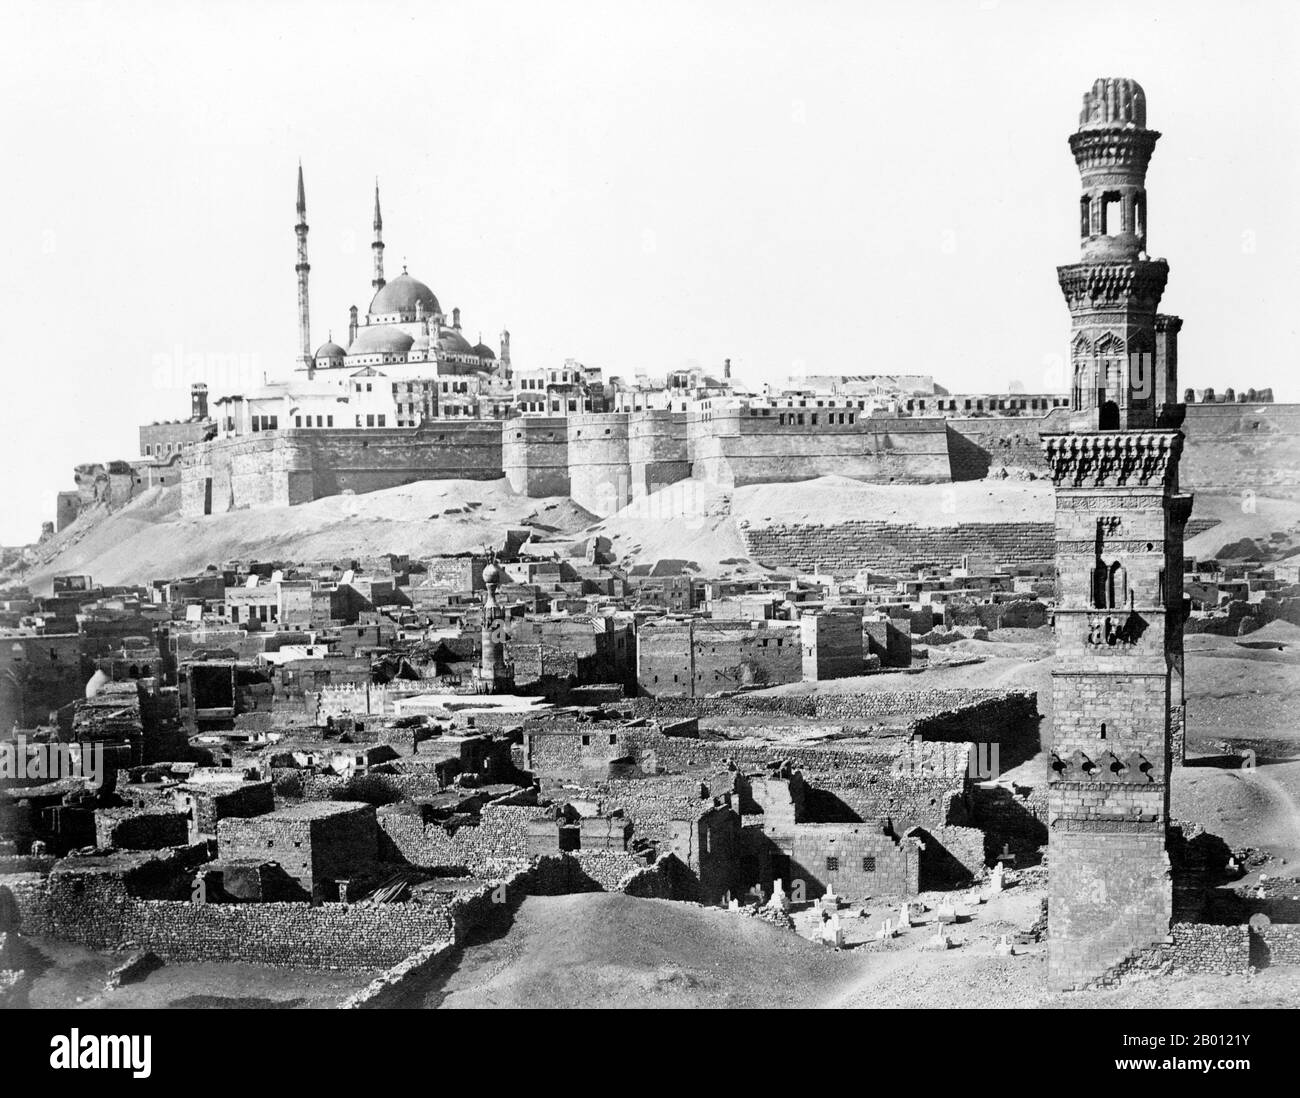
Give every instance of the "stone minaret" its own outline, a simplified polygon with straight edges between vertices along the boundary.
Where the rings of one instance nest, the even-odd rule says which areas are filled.
[[[1081,125],[1070,141],[1084,179],[1082,260],[1058,271],[1073,320],[1075,380],[1068,431],[1041,439],[1055,488],[1057,598],[1051,760],[1048,778],[1049,878],[1048,982],[1055,988],[1077,988],[1099,979],[1137,952],[1161,947],[1173,919],[1173,893],[1167,843],[1171,768],[1182,757],[1183,534],[1192,499],[1179,491],[1182,405],[1176,403],[1176,357],[1159,354],[1153,371],[1134,358],[1177,333],[1176,318],[1159,318],[1155,310],[1168,273],[1165,262],[1145,257],[1145,167],[1157,135],[1145,129],[1145,96],[1135,81],[1100,79],[1085,98]],[[1117,221],[1104,211],[1108,205],[1120,211]]]
[[[296,267],[298,287],[299,368],[308,371],[309,375],[313,373],[313,361],[310,334],[308,281],[310,268],[308,260],[307,243],[308,226],[306,222],[306,210],[305,191],[302,166],[300,161],[297,188],[297,213],[298,219],[295,229],[297,240],[297,263]]]
[[[1132,79],[1098,79],[1084,98],[1078,130],[1070,137],[1070,146],[1081,175],[1080,221],[1081,261],[1058,268],[1058,279],[1071,313],[1072,408],[1079,414],[1078,424],[1103,429],[1180,426],[1183,412],[1172,376],[1175,370],[1177,325],[1157,312],[1168,274],[1167,262],[1147,255],[1148,208],[1144,175],[1159,134],[1146,128],[1145,92]]]
[[[475,674],[475,688],[478,693],[492,693],[502,690],[507,690],[513,685],[512,678],[504,657],[504,612],[498,603],[497,589],[503,574],[493,553],[482,573],[485,586],[485,593],[482,604],[481,643],[480,665]]]
[[[378,181],[376,179],[373,227],[374,236],[372,247],[374,276],[372,280],[372,286],[376,294],[385,284],[383,261],[384,244],[382,238],[382,218],[381,213]]]
[[[511,365],[510,342],[510,332],[504,328],[500,334],[498,360],[500,364],[502,373],[507,379],[511,377],[512,372]]]

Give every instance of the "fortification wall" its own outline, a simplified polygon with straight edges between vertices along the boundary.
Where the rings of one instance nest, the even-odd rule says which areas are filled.
[[[950,526],[924,526],[869,520],[823,525],[781,524],[741,527],[749,559],[812,571],[828,571],[837,575],[851,575],[862,569],[892,573],[924,567],[955,567],[962,556],[970,554],[990,555],[999,563],[1018,564],[1055,558],[1053,521],[1004,523],[956,523]]]
[[[1192,490],[1292,489],[1300,487],[1300,404],[1250,403],[1188,403],[1182,430],[1187,438],[1180,467],[1181,486]],[[1069,409],[1056,409],[1041,417],[975,417],[946,419],[954,480],[980,479],[999,467],[1019,468],[1045,475],[1046,469],[1038,439],[1041,434],[1060,430]]]
[[[689,477],[691,472],[687,441],[688,413],[659,410],[650,410],[628,415],[628,450],[631,480],[631,493],[634,498]]]
[[[570,479],[567,424],[564,418],[523,416],[505,420],[501,424],[503,472],[515,492],[532,497],[562,496],[570,494]]]
[[[575,503],[599,517],[604,517],[620,509],[630,501],[632,479],[629,452],[629,413],[608,413],[571,416],[567,422],[567,441],[570,471],[570,496]]]
[[[988,416],[956,417],[945,420],[948,435],[953,480],[979,480],[998,468],[1021,469],[1044,475],[1046,470],[1040,443],[1041,433],[1061,430],[1069,409],[1059,408],[1040,416]]]
[[[1300,404],[1217,404],[1188,404],[1183,430],[1187,438],[1180,466],[1180,482],[1186,488],[1265,491],[1272,489],[1294,490],[1300,486]]]
[[[768,416],[749,414],[758,409],[734,409],[694,414],[690,423],[692,475],[730,488],[759,483],[799,481],[833,474],[873,483],[921,483],[946,482],[952,479],[948,434],[941,419],[862,417],[845,409],[807,408],[790,410],[772,409]]]
[[[1058,429],[1068,410],[1056,409],[1043,416],[931,417],[905,418],[862,417],[846,409],[805,408],[751,415],[752,408],[688,413],[660,411],[596,414],[557,418],[519,417],[504,421],[433,422],[417,428],[285,430],[196,444],[183,452],[181,470],[182,514],[192,516],[246,507],[288,506],[347,491],[362,493],[426,479],[494,479],[505,474],[515,490],[532,496],[567,495],[602,518],[627,503],[634,495],[692,476],[730,487],[838,475],[875,483],[918,483],[978,479],[1003,467],[1045,474],[1039,436]],[[1187,489],[1300,490],[1300,404],[1188,404],[1181,478]],[[127,476],[122,489],[128,498],[134,479]]]
[[[415,428],[286,430],[218,440],[197,445],[186,452],[181,469],[182,514],[189,516],[239,509],[294,505],[348,491],[363,493],[429,479],[495,480],[503,476],[501,427],[495,420],[462,422],[436,422]]]

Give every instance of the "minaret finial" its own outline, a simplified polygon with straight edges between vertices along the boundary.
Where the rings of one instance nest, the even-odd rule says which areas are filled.
[[[302,164],[300,159],[298,171],[297,192],[297,205],[298,221],[295,227],[295,234],[297,238],[297,263],[296,268],[298,286],[299,368],[306,370],[309,378],[314,374],[314,361],[311,351],[308,284],[310,266],[308,261],[305,189]]]
[[[373,222],[373,229],[374,235],[372,248],[374,275],[372,279],[372,286],[376,293],[383,288],[386,283],[384,275],[383,261],[384,245],[382,238],[382,221],[379,192],[379,181],[376,175],[375,186],[375,198]]]

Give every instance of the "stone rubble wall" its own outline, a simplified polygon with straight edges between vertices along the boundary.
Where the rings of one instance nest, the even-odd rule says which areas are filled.
[[[920,569],[958,567],[964,555],[991,555],[1000,565],[1053,560],[1055,553],[1053,522],[955,523],[949,526],[925,526],[874,520],[860,520],[831,524],[778,524],[744,527],[741,531],[749,559],[812,572],[829,572],[836,575],[852,575],[863,569],[893,573]]]

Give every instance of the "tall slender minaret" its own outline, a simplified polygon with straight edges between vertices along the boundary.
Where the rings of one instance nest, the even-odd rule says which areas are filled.
[[[382,238],[382,218],[381,213],[378,181],[376,178],[373,226],[374,236],[372,247],[374,276],[372,280],[372,286],[377,293],[385,284],[383,265],[384,244]]]
[[[1135,80],[1099,79],[1086,96],[1078,130],[1069,139],[1082,176],[1080,260],[1057,270],[1072,318],[1073,394],[1062,432],[1041,436],[1054,486],[1057,596],[1052,694],[1054,715],[1047,792],[1049,864],[1048,983],[1055,989],[1081,988],[1106,979],[1130,958],[1162,949],[1176,913],[1169,847],[1171,770],[1183,757],[1183,539],[1193,500],[1178,487],[1184,407],[1177,399],[1176,319],[1156,312],[1169,270],[1164,261],[1147,257],[1145,171],[1158,134],[1146,128],[1146,96]]]
[[[309,374],[313,372],[313,364],[310,334],[308,281],[310,268],[307,249],[307,234],[305,190],[301,161],[298,172],[297,197],[297,211],[298,219],[295,229],[297,240],[298,319],[300,352],[298,358],[299,368],[306,370]]]

